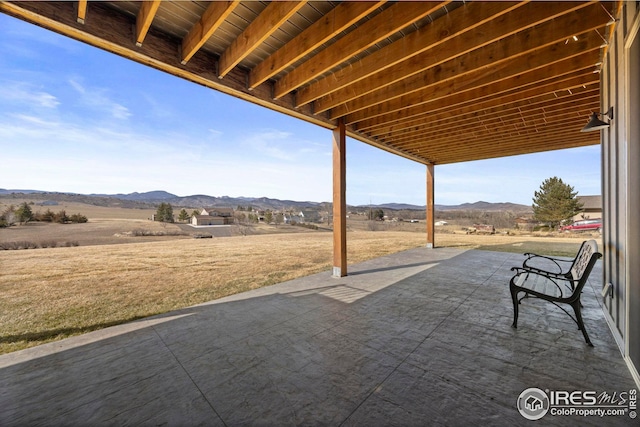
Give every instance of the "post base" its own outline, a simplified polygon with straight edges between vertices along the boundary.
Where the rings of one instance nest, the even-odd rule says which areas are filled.
[[[339,267],[333,267],[332,276],[332,277],[337,278],[343,277],[346,276],[346,271],[344,275],[342,272],[342,269]]]

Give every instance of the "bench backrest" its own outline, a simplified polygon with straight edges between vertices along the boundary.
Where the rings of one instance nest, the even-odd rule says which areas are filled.
[[[589,274],[595,263],[602,255],[598,252],[597,244],[595,240],[588,240],[583,243],[576,257],[570,270],[571,275],[574,280],[580,282],[585,281]]]

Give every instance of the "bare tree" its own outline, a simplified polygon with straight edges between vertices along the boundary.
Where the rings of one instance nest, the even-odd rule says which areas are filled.
[[[284,215],[281,213],[276,213],[274,220],[276,227],[284,222]]]

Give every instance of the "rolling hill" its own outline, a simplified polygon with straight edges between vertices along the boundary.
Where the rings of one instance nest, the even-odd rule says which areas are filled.
[[[38,200],[73,201],[102,206],[115,206],[135,208],[147,208],[156,206],[161,203],[169,203],[176,207],[194,208],[207,207],[230,207],[235,208],[239,206],[246,207],[250,206],[261,209],[315,209],[322,208],[327,209],[329,202],[322,202],[283,200],[264,197],[239,197],[199,195],[180,196],[161,190],[140,193],[136,192],[127,194],[82,194],[55,192],[46,192],[35,190],[14,190],[0,189],[0,197],[7,198],[22,198],[26,195]],[[506,202],[502,203],[494,203],[480,201],[472,203],[466,203],[459,205],[435,205],[435,211],[474,210],[492,212],[502,211],[521,212],[531,212],[531,206]],[[371,205],[350,206],[356,209],[411,210],[425,211],[426,206],[397,203],[387,203],[376,205]]]

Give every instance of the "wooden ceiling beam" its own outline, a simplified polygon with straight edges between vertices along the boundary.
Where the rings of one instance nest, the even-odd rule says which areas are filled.
[[[503,156],[499,155],[497,150],[486,150],[473,152],[465,151],[453,152],[448,155],[444,156],[438,160],[437,165],[442,165],[462,162],[482,160],[500,157],[506,157],[552,151],[563,149],[583,147],[593,145],[579,139],[567,139],[562,142],[556,142],[550,143],[544,146],[538,146],[523,148],[527,146],[520,145],[505,147]]]
[[[315,22],[293,39],[252,69],[249,76],[249,89],[254,88],[285,69],[350,27],[384,4],[387,0],[382,1],[370,1],[344,2],[339,4],[321,19]]]
[[[535,86],[524,88],[517,84],[513,89],[488,94],[484,88],[480,88],[455,94],[449,97],[436,99],[420,106],[412,107],[386,115],[363,121],[358,123],[356,129],[361,132],[367,132],[375,136],[377,129],[391,127],[399,129],[416,120],[423,120],[435,113],[453,111],[475,111],[479,109],[523,102],[543,96],[553,99],[558,97],[556,92],[568,90],[584,86],[599,85],[599,79],[593,72],[593,67],[589,63],[588,68],[563,75],[553,76],[543,81],[537,81]]]
[[[296,89],[368,48],[448,4],[450,0],[439,2],[399,2],[391,6],[361,25],[309,59],[277,81],[275,85],[274,95],[276,99]]]
[[[378,89],[336,106],[331,110],[331,117],[335,118],[367,108],[379,103],[395,99],[416,91],[420,91],[430,86],[440,85],[451,79],[458,79],[468,74],[472,80],[487,74],[492,69],[500,68],[506,63],[510,68],[519,57],[527,61],[538,56],[540,64],[544,62],[543,56],[553,57],[548,52],[553,49],[553,56],[558,60],[564,55],[568,57],[576,54],[586,46],[573,41],[572,36],[579,35],[599,47],[603,40],[593,31],[603,25],[608,17],[600,7],[596,9],[586,9],[567,15],[572,19],[564,20],[553,20],[503,39],[495,43],[438,64],[416,74],[416,68],[424,68],[424,62],[411,67],[409,77],[404,73],[409,70],[398,70],[398,75],[386,74],[382,79],[371,79],[371,86]],[[341,101],[337,99],[327,103],[317,101],[314,111],[321,112]],[[363,92],[362,84],[358,84],[359,91]],[[383,81],[394,81],[387,86]],[[595,11],[589,14],[578,12]],[[572,39],[569,44],[564,44],[568,39]]]
[[[444,152],[436,159],[435,164],[444,164],[509,156],[520,155],[571,148],[590,146],[598,144],[597,140],[592,137],[560,135],[558,139],[546,140],[544,144],[527,144],[528,139],[516,140],[509,144],[501,146],[491,145],[487,145],[476,150],[467,148],[466,149],[452,150],[448,152]]]
[[[223,78],[247,56],[280,27],[285,22],[301,8],[306,4],[306,1],[275,1],[270,3],[256,19],[251,22],[223,53],[220,58],[218,68],[218,77]]]
[[[450,150],[459,145],[472,149],[486,144],[505,145],[512,140],[528,137],[535,137],[540,141],[545,138],[556,138],[560,135],[577,135],[583,137],[589,136],[579,132],[587,122],[588,117],[576,115],[572,118],[562,120],[554,119],[544,126],[535,128],[531,127],[503,126],[492,130],[478,128],[474,131],[461,132],[457,134],[446,134],[437,139],[424,137],[410,142],[390,144],[395,147],[409,151],[422,150],[429,152]]]
[[[86,19],[88,0],[81,0],[77,2],[77,16],[76,21],[81,24],[84,24]]]
[[[495,69],[487,70],[482,69],[448,81],[440,85],[427,87],[373,106],[347,115],[346,122],[351,124],[377,116],[386,114],[423,104],[436,99],[450,96],[456,93],[482,88],[486,91],[488,96],[504,92],[515,88],[528,86],[550,77],[566,74],[572,71],[594,66],[599,60],[599,50],[602,41],[593,34],[579,41],[567,45],[559,43],[547,48],[502,64]]]
[[[310,102],[383,71],[390,67],[409,59],[436,46],[441,45],[459,35],[492,20],[522,5],[522,2],[470,2],[452,11],[444,17],[426,25],[389,45],[353,64],[300,89],[296,97],[298,106],[304,105]]]
[[[392,145],[410,152],[423,151],[436,161],[446,153],[456,150],[456,144],[460,145],[469,150],[479,150],[485,146],[508,146],[510,142],[514,144],[521,143],[530,146],[543,144],[560,138],[573,137],[588,138],[587,136],[579,135],[579,131],[584,125],[584,121],[580,121],[578,126],[572,129],[575,135],[568,131],[568,127],[557,126],[540,129],[536,131],[518,131],[514,128],[512,132],[501,134],[499,140],[485,135],[478,136],[473,138],[467,137],[452,138],[445,140],[433,141],[427,144],[422,144],[418,146]]]
[[[584,70],[581,75],[560,76],[541,83],[537,87],[523,89],[519,88],[501,93],[489,98],[473,99],[459,95],[465,95],[466,91],[451,98],[451,104],[448,99],[441,99],[425,104],[425,109],[420,111],[407,111],[407,115],[394,114],[394,120],[389,121],[386,115],[371,120],[358,123],[357,130],[372,136],[381,135],[388,132],[402,130],[431,119],[433,117],[445,119],[496,107],[502,108],[506,105],[511,106],[522,106],[545,101],[553,101],[563,97],[565,92],[569,95],[568,90],[588,90],[593,87],[598,92],[598,81],[594,79],[591,70]]]
[[[555,123],[540,129],[534,130],[522,130],[514,128],[509,132],[506,130],[500,134],[500,138],[498,144],[492,135],[483,135],[476,138],[467,139],[458,137],[444,138],[437,141],[423,140],[417,149],[430,152],[434,156],[442,156],[448,153],[465,150],[482,150],[488,147],[516,145],[521,144],[528,146],[543,146],[554,141],[567,138],[578,139],[585,141],[593,141],[590,134],[581,133],[580,130],[586,122],[582,119],[571,120]],[[416,149],[405,145],[393,145],[400,149],[411,150]],[[533,136],[537,137],[534,139],[530,138]]]
[[[231,1],[215,1],[211,2],[201,17],[190,30],[182,41],[181,50],[181,62],[184,66],[191,58],[206,42],[224,22],[225,20],[239,4],[239,0]]]
[[[481,145],[467,145],[451,146],[447,148],[435,150],[406,150],[410,152],[417,152],[429,159],[435,164],[443,164],[461,161],[476,160],[488,158],[502,157],[501,153],[507,156],[575,147],[582,146],[598,145],[599,138],[589,135],[583,135],[567,132],[557,132],[553,135],[541,134],[534,137],[526,136],[514,137],[497,145],[495,141],[486,141]]]
[[[145,38],[153,20],[161,3],[161,0],[153,0],[151,1],[143,1],[139,12],[136,18],[136,46],[141,47]]]
[[[434,144],[445,141],[443,134],[448,142],[458,140],[473,143],[480,142],[482,137],[490,135],[495,143],[500,140],[500,144],[507,137],[516,134],[539,136],[541,132],[559,123],[559,127],[566,126],[571,121],[578,121],[581,125],[578,130],[585,125],[591,108],[597,108],[598,103],[594,102],[590,105],[583,106],[583,114],[579,115],[574,111],[559,113],[553,117],[541,113],[536,117],[529,117],[525,120],[514,118],[507,119],[495,118],[471,126],[458,128],[436,134],[425,135],[415,134],[411,138],[399,139],[392,139],[388,143],[407,150],[421,149],[424,145],[424,140]]]
[[[502,95],[486,102],[467,102],[460,105],[434,111],[417,116],[401,119],[390,125],[385,125],[366,130],[366,133],[372,137],[381,136],[393,132],[397,132],[412,128],[421,125],[427,121],[431,122],[445,120],[453,120],[459,117],[471,115],[496,109],[509,109],[530,106],[543,105],[561,102],[565,99],[573,95],[567,91],[549,92],[541,90],[539,94],[530,89],[522,92],[526,95],[521,98],[514,94]],[[595,82],[588,85],[574,85],[570,90],[582,93],[589,92],[599,94],[599,88]],[[501,103],[497,101],[501,99],[505,100]]]
[[[571,111],[558,108],[530,112],[526,115],[519,115],[517,111],[512,111],[503,116],[495,115],[480,117],[449,125],[416,127],[415,130],[405,131],[401,134],[391,134],[378,138],[384,141],[388,141],[398,144],[410,143],[418,139],[429,138],[438,139],[444,134],[452,136],[464,135],[497,127],[516,126],[523,128],[528,126],[537,127],[543,126],[555,120],[573,118],[579,111],[583,111],[582,119],[588,118],[590,111],[599,107],[599,96],[577,102],[573,105]]]
[[[470,161],[482,160],[495,158],[529,154],[543,152],[597,145],[599,140],[592,137],[588,139],[579,136],[575,137],[564,136],[560,139],[551,141],[544,145],[537,145],[533,146],[523,143],[527,141],[520,141],[512,145],[503,147],[494,147],[493,149],[477,151],[462,150],[450,153],[438,159],[436,164],[440,165]]]
[[[532,114],[536,115],[542,112],[554,113],[558,110],[572,110],[579,109],[581,104],[589,104],[599,101],[599,90],[595,89],[555,99],[546,99],[536,102],[506,105],[489,109],[480,109],[467,114],[455,115],[444,114],[431,116],[413,124],[413,126],[401,129],[390,130],[375,137],[386,139],[392,138],[396,140],[417,133],[423,133],[436,132],[465,126],[470,123],[475,123],[479,120],[490,120],[496,116],[506,120],[512,116],[527,117]]]
[[[476,123],[466,125],[461,123],[458,127],[460,132],[473,131],[478,128],[488,130],[494,127],[514,127],[520,129],[524,129],[529,128],[538,129],[556,121],[571,120],[577,117],[585,121],[589,116],[589,112],[593,108],[597,108],[599,104],[599,96],[565,104],[560,107],[534,111],[529,112],[525,115],[518,112],[513,112],[504,116],[496,115],[488,117],[478,117]],[[571,106],[571,111],[565,108]],[[583,114],[578,113],[583,110]]]
[[[583,124],[578,130],[588,122],[590,108],[593,104],[584,104],[571,111],[566,116],[566,111],[561,114],[557,114],[548,116],[543,116],[542,124],[533,119],[528,121],[504,119],[500,117],[494,117],[484,125],[480,124],[470,127],[451,128],[448,132],[427,133],[420,135],[414,135],[410,138],[393,140],[394,145],[406,148],[417,147],[423,145],[425,141],[429,141],[431,145],[441,141],[450,141],[458,139],[464,140],[475,141],[482,136],[491,134],[497,138],[501,138],[505,135],[512,134],[514,130],[523,131],[527,131],[534,130],[538,133],[542,129],[550,129],[550,127],[559,124],[566,127],[568,122],[579,122]],[[489,125],[495,125],[495,127],[490,129]]]
[[[523,55],[527,52],[561,40],[569,36],[591,29],[584,18],[590,16],[599,15],[598,25],[603,25],[607,16],[601,8],[586,9],[583,3],[572,3],[556,2],[542,8],[529,2],[521,7],[499,16],[468,31],[463,31],[456,37],[443,44],[431,46],[412,58],[394,65],[383,72],[377,72],[363,81],[356,82],[324,96],[314,103],[314,111],[321,112],[335,108],[331,115],[340,115],[342,110],[357,111],[353,106],[361,99],[370,100],[369,106],[376,102],[376,94],[383,98],[391,94],[399,97],[400,90],[411,90],[412,85],[439,84],[447,79],[487,66],[492,66],[515,55]],[[568,28],[558,20],[572,22],[574,28]],[[551,32],[545,22],[557,23]],[[368,105],[364,103],[362,109]]]

